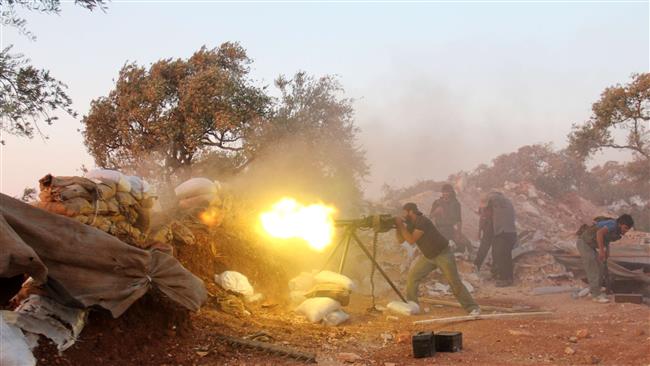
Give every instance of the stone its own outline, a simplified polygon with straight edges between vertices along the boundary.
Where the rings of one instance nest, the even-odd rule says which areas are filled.
[[[358,361],[362,359],[361,356],[358,355],[354,353],[340,353],[337,355],[337,359],[341,362],[348,363],[353,363]]]
[[[594,365],[595,364],[599,364],[601,361],[601,359],[596,356],[592,355],[589,355],[584,358],[585,362],[585,363]]]
[[[578,338],[574,336],[572,336],[569,338],[569,342],[573,343],[577,343]]]
[[[530,336],[534,335],[530,332],[525,330],[508,330],[508,331],[511,335],[518,336]]]
[[[587,329],[581,329],[576,332],[576,336],[581,339],[587,338],[589,335],[589,333]]]
[[[564,349],[564,353],[568,355],[572,355],[576,353],[576,352],[573,348],[569,347],[567,347]]]

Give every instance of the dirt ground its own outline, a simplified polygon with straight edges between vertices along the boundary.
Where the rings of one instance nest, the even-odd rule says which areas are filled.
[[[488,284],[483,286],[477,297],[479,304],[500,306],[527,305],[555,312],[552,316],[468,321],[460,323],[416,326],[412,321],[436,317],[465,315],[459,308],[425,306],[425,314],[392,320],[385,314],[371,314],[366,311],[370,306],[370,297],[354,296],[345,310],[352,316],[348,322],[336,327],[308,323],[292,313],[287,305],[281,304],[269,307],[253,306],[251,316],[237,317],[220,312],[211,301],[197,313],[191,315],[191,325],[156,313],[160,307],[146,298],[119,319],[113,320],[103,313],[91,314],[88,324],[77,343],[59,356],[51,345],[40,347],[36,354],[41,365],[290,365],[301,362],[248,349],[237,349],[227,345],[219,335],[242,336],[263,332],[276,344],[315,354],[319,365],[341,365],[340,353],[353,353],[359,356],[358,365],[419,365],[432,364],[445,365],[458,364],[481,365],[568,365],[591,364],[614,365],[650,365],[650,307],[644,305],[611,303],[599,304],[583,298],[575,300],[568,293],[536,296],[529,295],[529,290],[521,287],[497,289]],[[435,331],[450,330],[463,332],[463,351],[456,353],[438,353],[433,358],[413,359],[411,351],[411,335],[422,330]],[[586,337],[577,336],[578,330],[586,330]],[[378,304],[385,304],[388,299],[382,299]]]

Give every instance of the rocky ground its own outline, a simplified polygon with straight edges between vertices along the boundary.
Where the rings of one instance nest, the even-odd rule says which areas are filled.
[[[191,326],[181,326],[158,314],[147,313],[147,308],[156,313],[156,306],[136,306],[122,318],[113,320],[100,313],[93,314],[79,341],[60,356],[49,346],[41,347],[37,354],[42,365],[279,365],[301,364],[297,361],[248,349],[234,348],[226,344],[220,336],[224,335],[244,337],[261,332],[274,344],[316,354],[317,364],[401,365],[450,364],[497,365],[539,364],[560,365],[591,364],[614,365],[650,365],[650,306],[617,303],[597,304],[585,298],[573,300],[569,293],[535,296],[523,285],[498,290],[485,280],[476,297],[480,303],[502,306],[525,305],[552,311],[551,316],[469,321],[450,324],[414,325],[412,321],[436,317],[465,315],[459,308],[425,306],[425,314],[395,319],[384,314],[369,314],[370,297],[354,296],[345,311],[352,315],[348,322],[336,327],[308,323],[294,314],[283,304],[251,307],[251,316],[235,316],[219,311],[212,302],[191,317]],[[422,330],[436,331],[451,330],[462,332],[464,349],[457,353],[439,353],[434,358],[414,359],[411,352],[411,335]]]

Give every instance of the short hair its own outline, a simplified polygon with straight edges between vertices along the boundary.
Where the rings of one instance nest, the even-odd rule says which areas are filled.
[[[619,224],[625,225],[631,228],[632,227],[634,226],[634,221],[631,215],[627,214],[623,214],[617,218],[616,222]]]
[[[447,183],[448,184],[444,184],[441,188],[441,192],[444,192],[455,193],[455,191],[452,185]]]
[[[402,210],[412,211],[416,213],[416,214],[420,214],[420,212],[416,204],[412,202],[405,203],[402,208],[404,209]]]

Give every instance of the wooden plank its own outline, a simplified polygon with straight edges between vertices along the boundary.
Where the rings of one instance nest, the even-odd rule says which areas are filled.
[[[542,311],[540,312],[524,312],[514,313],[494,314],[490,314],[471,316],[472,315],[464,316],[449,317],[443,318],[438,318],[423,320],[414,321],[413,324],[416,325],[436,323],[446,323],[466,321],[489,319],[496,319],[516,317],[535,316],[543,316],[552,315],[554,312]]]
[[[537,309],[522,306],[521,308],[510,308],[497,306],[483,305],[479,304],[481,310],[486,311],[507,312],[505,313],[520,312],[529,312],[540,311]],[[424,298],[420,298],[420,302],[427,304],[435,305],[439,305],[452,307],[463,308],[459,303],[452,301],[440,300],[436,299]]]

